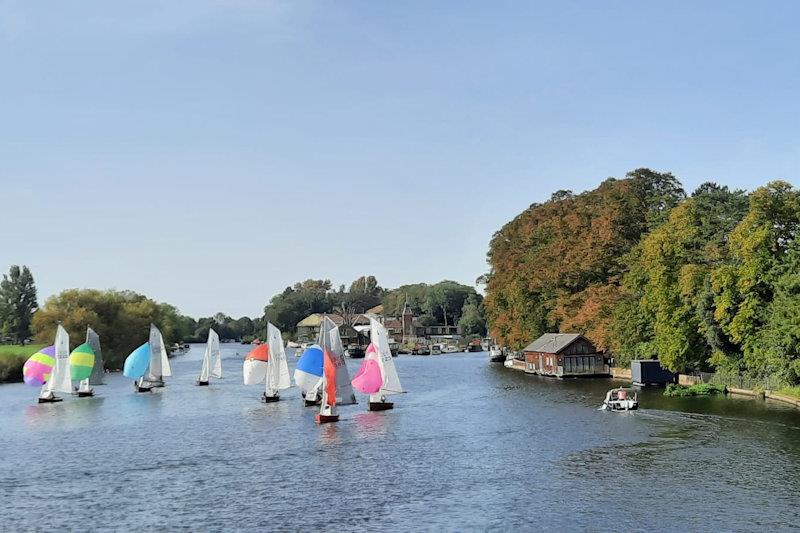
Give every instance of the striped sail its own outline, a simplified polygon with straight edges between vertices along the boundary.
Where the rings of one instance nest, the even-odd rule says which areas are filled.
[[[42,387],[51,377],[55,363],[55,346],[53,345],[42,349],[31,356],[26,362],[23,367],[23,380],[26,385]]]
[[[69,355],[69,361],[71,377],[74,380],[80,381],[89,379],[92,373],[95,362],[95,355],[91,347],[88,343],[83,343],[75,348]]]
[[[89,385],[104,385],[104,363],[98,334],[91,328],[87,328],[86,342],[90,345],[95,355],[95,361],[92,373],[89,379]]]

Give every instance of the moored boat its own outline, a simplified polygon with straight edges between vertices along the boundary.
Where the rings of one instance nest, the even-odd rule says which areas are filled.
[[[492,345],[490,351],[490,362],[504,362],[506,359],[502,349],[496,345]]]
[[[618,411],[628,411],[638,409],[638,395],[636,390],[631,388],[615,388],[607,392],[602,408],[603,410]]]
[[[346,356],[353,359],[360,359],[365,357],[365,350],[360,346],[356,344],[350,344],[345,352]]]

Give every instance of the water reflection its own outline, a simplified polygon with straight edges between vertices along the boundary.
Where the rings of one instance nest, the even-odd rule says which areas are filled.
[[[387,431],[387,424],[391,422],[391,413],[385,412],[366,411],[354,415],[353,417],[359,438],[365,439],[382,437],[386,435]]]

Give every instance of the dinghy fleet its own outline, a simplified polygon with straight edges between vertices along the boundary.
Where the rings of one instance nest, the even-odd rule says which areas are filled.
[[[322,321],[317,343],[307,348],[298,360],[294,374],[295,385],[301,390],[303,405],[320,407],[315,419],[319,424],[339,421],[338,406],[357,404],[354,389],[369,396],[368,409],[374,411],[393,409],[393,403],[386,400],[388,396],[404,392],[395,368],[389,345],[388,335],[383,325],[371,318],[370,329],[371,343],[368,347],[361,367],[351,381],[345,360],[345,352],[337,325],[327,315]],[[26,384],[40,388],[38,403],[61,402],[64,394],[90,398],[94,393],[92,385],[103,385],[104,370],[99,335],[88,327],[85,342],[69,352],[69,334],[58,324],[53,345],[42,349],[30,357],[23,367],[23,379]],[[279,401],[281,392],[292,386],[282,334],[273,324],[267,323],[266,341],[250,351],[244,358],[242,372],[245,385],[263,385],[262,401],[267,403]],[[123,366],[123,376],[133,380],[135,393],[150,393],[153,388],[166,386],[163,378],[173,376],[162,333],[155,325],[150,325],[149,340],[128,354]],[[223,379],[219,335],[210,328],[199,375],[196,382],[197,386],[209,386],[213,379]]]

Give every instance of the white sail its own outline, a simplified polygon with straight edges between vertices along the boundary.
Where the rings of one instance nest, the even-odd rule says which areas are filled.
[[[51,391],[60,392],[67,394],[72,394],[72,380],[69,369],[69,335],[60,323],[56,329],[56,362],[53,368],[53,375],[49,378],[52,383]]]
[[[206,350],[209,355],[210,371],[210,375],[215,378],[222,378],[222,368],[219,335],[212,329],[210,328]]]
[[[338,327],[329,317],[325,316],[323,320],[322,329],[324,333],[323,344],[323,351],[327,350],[336,367],[336,375],[335,379],[336,393],[336,405],[345,405],[357,403],[351,382],[344,355],[344,351]]]
[[[199,378],[199,382],[208,382],[210,373],[210,355],[208,346],[207,345],[202,362],[201,370]]]
[[[219,337],[213,329],[209,329],[207,343],[203,359],[199,381],[204,382],[209,382],[209,376],[212,375],[212,360],[215,360],[219,358]],[[213,375],[216,377],[221,377],[221,366],[219,372]]]
[[[169,362],[167,350],[164,344],[163,337],[161,337],[160,331],[158,332],[160,339],[160,353],[161,357],[162,377],[170,377],[172,376],[170,363]]]
[[[389,345],[388,334],[386,330],[382,324],[373,318],[370,321],[371,341],[375,348],[377,353],[375,355],[380,367],[383,380],[383,382],[379,395],[386,395],[402,393],[403,391],[394,363]]]
[[[265,381],[268,373],[268,363],[257,360],[250,360],[246,359],[243,364],[243,381],[245,385],[254,385]]]
[[[267,340],[269,348],[269,356],[267,378],[267,392],[272,393],[291,387],[291,382],[286,355],[280,330],[272,324],[268,322],[267,329]]]
[[[149,339],[150,348],[151,352],[150,357],[150,362],[147,371],[143,377],[144,381],[155,382],[160,382],[162,379],[162,373],[160,348],[163,343],[163,339],[161,333],[155,325],[151,324],[150,328]]]
[[[100,343],[98,334],[91,328],[87,328],[86,342],[90,345],[95,355],[95,361],[92,373],[89,379],[88,385],[104,385],[104,365]]]
[[[151,352],[150,362],[148,370],[144,377],[144,381],[159,384],[163,384],[163,377],[167,377],[171,376],[171,370],[166,349],[161,332],[155,325],[151,324],[149,340],[150,344]]]

